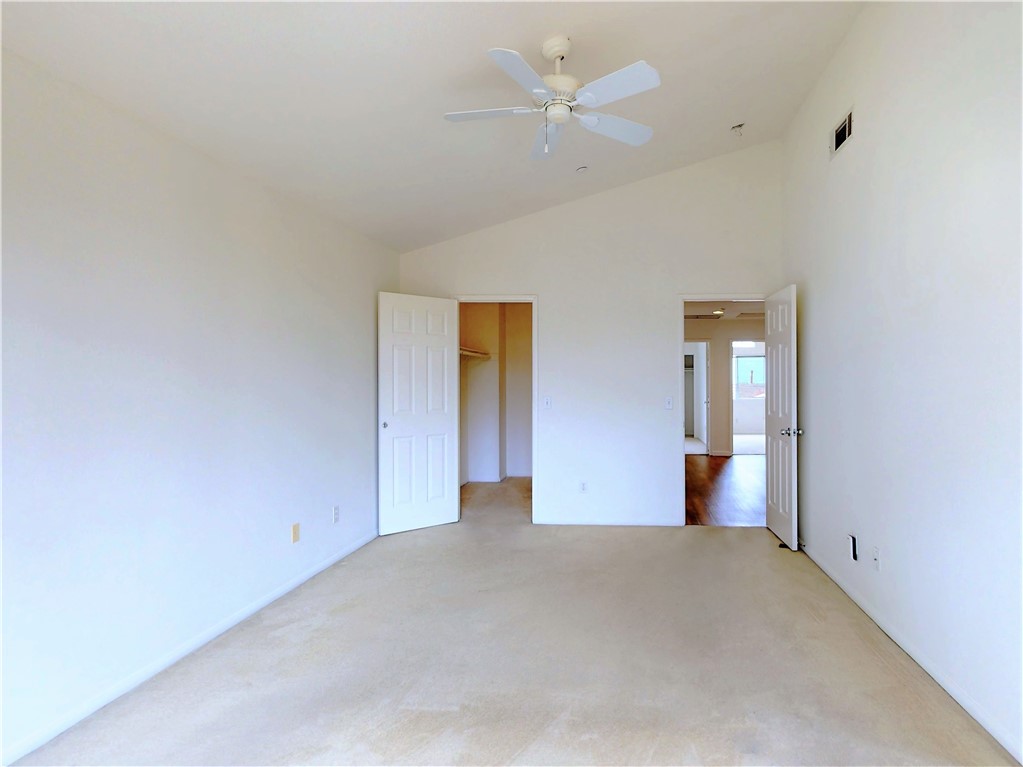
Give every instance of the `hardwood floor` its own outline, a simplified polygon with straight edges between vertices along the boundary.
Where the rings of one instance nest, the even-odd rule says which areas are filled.
[[[686,524],[714,526],[744,526],[749,527],[766,526],[766,464],[764,455],[735,455],[728,457],[697,455],[685,455],[686,485]]]

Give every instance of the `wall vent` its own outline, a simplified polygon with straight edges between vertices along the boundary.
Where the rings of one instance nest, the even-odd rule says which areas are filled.
[[[830,143],[831,155],[833,156],[841,147],[845,145],[852,135],[853,119],[852,110],[834,127]]]
[[[695,314],[691,315],[687,314],[688,315],[684,315],[684,319],[689,320],[716,320],[720,319],[721,315],[707,314]]]

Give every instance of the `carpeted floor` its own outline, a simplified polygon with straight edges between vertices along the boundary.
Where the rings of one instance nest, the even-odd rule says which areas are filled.
[[[529,482],[468,486],[462,523],[380,538],[22,760],[21,764],[185,765],[244,764],[1012,764],[1012,758],[842,593],[804,554],[782,550],[768,530],[751,528],[637,528],[529,526]]]

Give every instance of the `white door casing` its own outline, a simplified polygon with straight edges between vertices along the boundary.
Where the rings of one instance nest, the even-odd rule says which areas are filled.
[[[798,550],[797,489],[797,443],[798,437],[796,397],[796,287],[791,285],[765,299],[766,409],[766,458],[767,526],[792,550]]]
[[[459,378],[458,303],[453,300],[381,292],[379,296],[378,327],[378,520],[380,535],[459,521],[458,455]]]

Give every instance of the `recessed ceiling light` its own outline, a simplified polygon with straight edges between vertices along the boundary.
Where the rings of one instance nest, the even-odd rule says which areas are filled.
[[[584,173],[588,170],[588,166],[583,165],[585,166],[579,166],[576,170],[577,173]]]
[[[723,315],[726,311],[723,309],[712,310],[712,314],[717,315]]]

